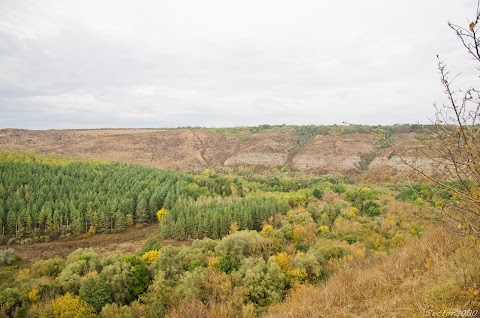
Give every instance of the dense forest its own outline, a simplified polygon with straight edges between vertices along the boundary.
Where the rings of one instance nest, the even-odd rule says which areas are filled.
[[[285,213],[288,209],[306,204],[309,197],[320,193],[324,188],[343,189],[337,183],[342,181],[342,177],[307,178],[303,179],[273,176],[266,178],[220,177],[214,171],[207,169],[202,174],[192,175],[128,164],[85,161],[36,155],[26,153],[3,151],[0,155],[0,217],[1,241],[18,242],[46,241],[86,233],[92,234],[118,232],[131,225],[152,223],[158,220],[158,210],[166,211],[162,229],[164,236],[179,239],[208,237],[216,239],[228,234],[230,226],[235,221],[239,229],[251,229],[260,230],[263,221],[277,213]]]
[[[431,208],[435,203],[433,194],[420,185],[407,186],[397,185],[378,187],[348,184],[348,179],[342,176],[311,177],[298,175],[294,172],[273,170],[259,173],[248,168],[220,171],[208,169],[198,174],[179,173],[140,166],[17,152],[2,151],[0,155],[0,183],[2,242],[10,244],[0,251],[0,308],[2,315],[17,317],[92,317],[98,315],[104,317],[253,317],[263,313],[271,305],[281,301],[300,286],[323,283],[338,271],[403,245],[413,238],[418,237],[441,217]],[[15,253],[15,245],[70,239],[79,235],[116,232],[149,223],[158,223],[158,231],[134,254],[99,255],[92,249],[79,249],[64,259],[59,257],[37,261],[27,267]],[[185,246],[170,246],[162,243],[165,237],[191,242]]]
[[[130,225],[151,223],[157,219],[157,213],[160,209],[171,210],[165,220],[174,237],[180,238],[194,235],[192,226],[199,227],[197,218],[201,216],[203,220],[219,226],[218,228],[208,226],[208,230],[195,231],[196,237],[208,236],[216,238],[226,235],[232,219],[238,220],[241,229],[258,229],[263,219],[277,212],[286,211],[286,205],[273,197],[261,199],[243,198],[242,184],[238,182],[206,176],[194,178],[189,175],[139,166],[116,163],[94,163],[62,160],[43,162],[34,155],[9,152],[3,151],[0,155],[0,226],[2,239],[36,241],[54,239],[84,233],[118,232]],[[208,199],[217,196],[216,202],[220,207],[216,209],[206,209]],[[232,191],[236,192],[232,199],[220,203],[222,197],[232,196]],[[200,209],[204,205],[203,214],[196,213],[194,209]],[[228,223],[226,232],[224,224]],[[193,226],[189,221],[196,222]]]

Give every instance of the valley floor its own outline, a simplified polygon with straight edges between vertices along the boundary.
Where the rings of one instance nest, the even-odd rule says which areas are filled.
[[[65,241],[57,241],[46,243],[37,243],[26,245],[19,244],[11,246],[20,257],[28,262],[32,262],[39,259],[48,259],[57,256],[65,258],[74,251],[79,248],[88,248],[92,249],[99,255],[106,255],[117,252],[124,254],[134,252],[142,247],[147,239],[153,237],[163,245],[168,245],[177,246],[190,244],[190,241],[164,240],[158,240],[158,224],[153,224],[141,228],[131,227],[119,233],[107,234],[99,234],[88,236],[84,236]],[[0,249],[7,247],[0,245]]]

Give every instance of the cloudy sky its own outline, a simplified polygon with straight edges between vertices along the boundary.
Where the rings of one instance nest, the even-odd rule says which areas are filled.
[[[444,99],[438,76],[436,53],[448,63],[452,73],[462,73],[458,83],[467,82],[474,74],[474,65],[447,24],[449,20],[466,26],[475,13],[476,0],[405,0],[401,1],[367,0],[322,1],[314,0],[257,0],[97,1],[44,0],[40,1],[0,0],[0,128],[9,127],[35,129],[68,128],[201,126],[209,127],[248,126],[263,124],[340,124],[344,121],[363,124],[425,123],[434,116],[433,102],[442,103]]]

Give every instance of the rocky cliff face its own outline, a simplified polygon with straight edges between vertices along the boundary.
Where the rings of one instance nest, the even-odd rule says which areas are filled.
[[[285,130],[252,132],[245,129],[234,133],[221,133],[207,129],[140,130],[136,129],[101,130],[59,130],[39,131],[4,129],[0,131],[0,149],[21,150],[44,153],[53,153],[147,165],[179,171],[200,171],[206,168],[248,166],[263,168],[270,168],[288,166],[292,169],[315,174],[337,173],[348,174],[370,173],[372,176],[383,171],[392,174],[405,172],[409,170],[387,149],[379,149],[378,142],[374,136],[369,134],[349,134],[338,136],[330,136],[317,135],[299,144],[294,131]],[[414,134],[399,134],[394,136],[397,143],[405,154],[414,141]],[[432,162],[422,162],[426,167]]]
[[[352,134],[340,136],[317,136],[309,143],[302,148],[297,155],[292,158],[292,167],[297,170],[306,171],[317,173],[337,173],[348,174],[355,173],[360,171],[360,164],[363,158],[375,149],[377,141],[373,135],[367,134]]]

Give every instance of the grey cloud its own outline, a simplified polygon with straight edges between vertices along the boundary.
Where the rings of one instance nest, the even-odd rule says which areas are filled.
[[[165,1],[140,1],[135,3],[123,1],[86,1],[75,3],[50,0],[40,4],[34,1],[2,2],[0,8],[0,127],[46,128],[91,127],[145,127],[206,126],[274,124],[332,124],[344,121],[379,124],[426,121],[433,110],[432,103],[443,99],[435,65],[435,54],[440,53],[467,77],[458,83],[468,83],[471,66],[460,45],[446,25],[448,19],[460,22],[477,7],[472,0],[439,4],[432,0],[419,3],[413,0],[391,3],[368,0],[363,2],[353,1],[337,4],[314,1],[245,1],[232,3],[218,0],[169,2]]]

